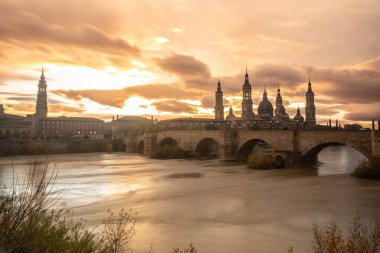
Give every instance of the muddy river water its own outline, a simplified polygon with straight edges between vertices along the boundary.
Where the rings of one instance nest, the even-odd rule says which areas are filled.
[[[172,247],[186,247],[190,241],[197,247],[199,253],[264,252],[286,252],[289,246],[293,246],[297,252],[307,252],[311,245],[313,223],[325,224],[334,219],[337,223],[342,225],[350,221],[357,210],[364,220],[380,219],[380,182],[351,178],[349,173],[363,157],[355,150],[342,146],[325,148],[319,155],[319,165],[315,167],[272,170],[261,171],[248,169],[245,164],[229,163],[221,163],[217,160],[154,160],[140,155],[120,153],[110,154],[101,153],[66,155],[56,155],[51,158],[58,166],[57,188],[63,188],[62,205],[72,210],[75,216],[85,219],[88,225],[95,227],[101,223],[107,209],[131,208],[138,212],[138,221],[133,242],[134,253],[144,252],[152,242],[156,252],[169,252]],[[13,158],[0,158],[0,184],[10,184],[12,180],[12,164],[20,180],[28,174],[30,157],[21,156]]]

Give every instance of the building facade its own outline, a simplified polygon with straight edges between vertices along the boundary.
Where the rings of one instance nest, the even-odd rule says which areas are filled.
[[[246,129],[286,129],[290,130],[299,129],[316,129],[316,111],[314,101],[314,93],[312,90],[312,86],[309,77],[308,89],[306,93],[306,105],[305,109],[306,119],[302,116],[299,107],[298,107],[296,115],[292,118],[288,114],[284,105],[281,93],[280,85],[278,85],[275,106],[275,110],[272,104],[268,98],[268,94],[266,88],[264,87],[263,97],[258,106],[257,115],[253,112],[252,91],[252,85],[250,84],[248,72],[246,70],[244,83],[242,89],[241,118],[234,115],[232,107],[230,106],[229,112],[226,118],[227,125],[231,127]],[[216,96],[215,113],[215,120],[220,120],[221,118],[219,110],[217,113],[217,106],[221,102],[217,99],[221,97]],[[218,82],[218,86],[216,94],[220,94],[222,88],[220,82]]]
[[[65,138],[78,138],[101,139],[104,137],[104,121],[99,119],[86,117],[48,117],[47,84],[44,73],[44,68],[42,71],[38,85],[35,113],[26,116],[26,117],[15,115],[5,113],[4,107],[0,103],[0,139],[8,139],[12,138],[21,139],[28,139],[32,138],[36,139]]]

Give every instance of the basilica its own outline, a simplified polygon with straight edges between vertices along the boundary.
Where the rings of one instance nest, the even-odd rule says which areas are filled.
[[[314,129],[316,126],[316,110],[314,102],[314,94],[309,77],[308,88],[306,94],[305,119],[301,114],[299,107],[298,107],[296,115],[292,118],[288,114],[282,100],[280,86],[278,85],[275,105],[275,109],[269,100],[266,88],[264,87],[263,97],[258,106],[257,114],[253,111],[252,90],[252,86],[249,80],[248,72],[246,71],[244,83],[242,87],[241,117],[239,117],[234,115],[232,107],[230,106],[229,112],[225,119],[224,110],[222,86],[220,80],[218,81],[217,88],[215,95],[215,121],[227,121],[229,127],[244,129],[281,129],[285,130],[304,129]]]

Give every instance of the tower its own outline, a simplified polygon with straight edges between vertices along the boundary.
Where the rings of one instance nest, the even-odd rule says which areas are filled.
[[[42,71],[38,85],[38,89],[36,105],[36,115],[40,116],[41,117],[47,117],[48,108],[47,105],[47,86],[44,74],[44,70],[42,67]]]
[[[254,115],[253,110],[253,104],[251,96],[251,92],[252,88],[250,83],[249,82],[249,77],[246,68],[245,81],[242,87],[243,96],[242,105],[242,118],[253,118]]]
[[[279,84],[278,83],[277,95],[276,99],[276,103],[275,116],[279,119],[283,120],[287,120],[289,119],[289,115],[287,113],[284,105],[283,104],[282,95],[281,97],[281,92]]]
[[[215,92],[215,119],[218,120],[224,120],[224,112],[223,97],[223,93],[221,89],[221,84],[219,79],[218,81],[216,94]]]
[[[283,105],[282,97],[281,94],[279,85],[278,83],[277,95],[276,99],[276,103],[275,116],[280,116],[280,109]]]
[[[305,117],[305,123],[307,128],[314,128],[316,124],[316,109],[314,103],[314,93],[312,90],[312,86],[310,81],[310,77],[309,76],[308,90],[306,93],[306,98]]]

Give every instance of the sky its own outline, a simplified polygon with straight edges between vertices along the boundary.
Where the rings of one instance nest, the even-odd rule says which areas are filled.
[[[43,65],[48,86],[49,116],[83,116],[96,117],[109,121],[113,115],[153,115],[159,118],[190,117],[213,117],[216,86],[220,78],[225,99],[226,113],[230,104],[238,116],[241,112],[241,91],[246,67],[253,87],[252,93],[255,113],[265,85],[270,101],[274,102],[277,86],[280,86],[287,113],[293,118],[299,105],[303,113],[308,80],[310,76],[315,96],[318,123],[325,124],[330,119],[339,119],[342,124],[355,122],[368,126],[371,117],[380,118],[380,2],[376,0],[349,1],[345,0],[314,1],[304,0],[175,0],[134,1],[116,0],[67,0],[63,1],[43,0],[0,0],[0,101],[8,113],[23,115],[34,113],[38,81]]]

